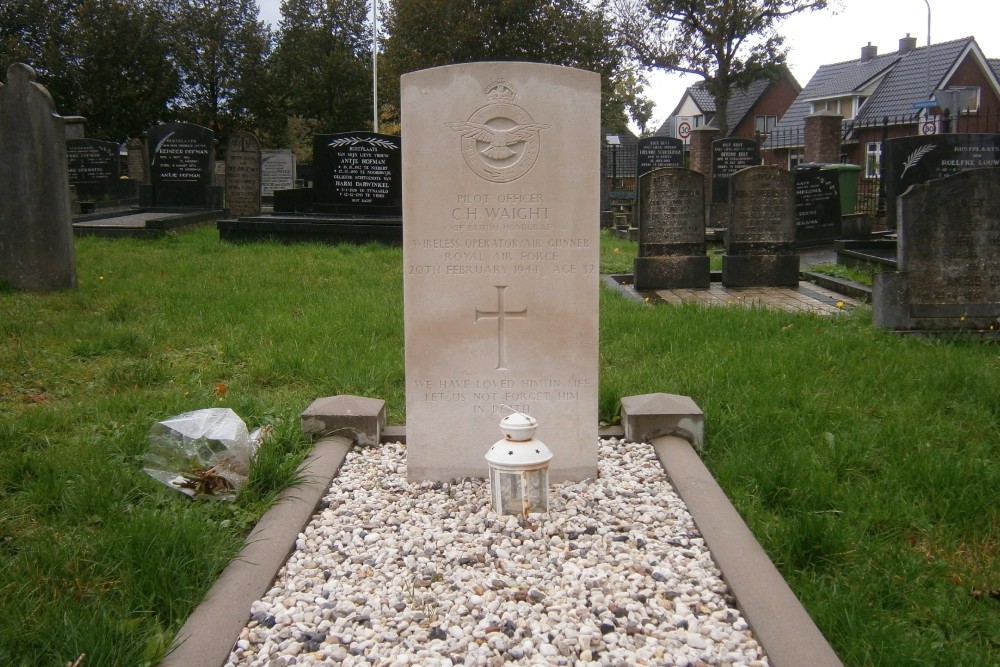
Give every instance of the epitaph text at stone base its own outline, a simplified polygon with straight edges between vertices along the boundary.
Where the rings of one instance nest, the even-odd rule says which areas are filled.
[[[555,481],[591,477],[597,474],[599,216],[599,136],[600,78],[595,73],[548,65],[504,62],[455,65],[416,72],[402,77],[404,257],[408,474],[411,480],[486,476],[485,452],[501,435],[497,424],[511,409],[530,413],[540,421],[537,436],[554,452],[550,476]]]

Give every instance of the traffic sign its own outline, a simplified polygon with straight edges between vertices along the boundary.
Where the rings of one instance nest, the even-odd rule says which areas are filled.
[[[932,108],[938,106],[938,102],[932,99],[930,100],[924,100],[916,101],[911,104],[912,108],[917,110],[921,109]]]

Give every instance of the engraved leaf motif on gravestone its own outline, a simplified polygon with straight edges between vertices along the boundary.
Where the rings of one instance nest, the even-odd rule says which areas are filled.
[[[498,79],[485,88],[484,93],[490,103],[477,110],[465,121],[444,123],[461,136],[462,154],[468,166],[479,176],[492,182],[503,183],[513,181],[527,173],[535,163],[540,149],[540,132],[551,127],[543,123],[536,123],[526,110],[513,103],[518,91],[511,83],[503,79]]]
[[[904,168],[900,175],[900,179],[904,176],[908,169],[917,165],[922,158],[928,153],[936,148],[936,144],[925,144],[912,152],[903,163]]]
[[[374,138],[350,137],[343,137],[330,142],[328,146],[333,148],[356,145],[362,143],[366,143],[372,146],[379,147],[388,150],[398,150],[399,146],[391,141]]]
[[[159,155],[162,145],[176,133],[174,132],[169,132],[158,142],[153,151],[153,157],[150,162],[151,167],[156,163],[156,159]]]

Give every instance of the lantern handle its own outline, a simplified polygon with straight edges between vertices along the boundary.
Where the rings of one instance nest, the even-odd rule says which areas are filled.
[[[500,404],[500,408],[505,408],[510,411],[511,414],[518,414],[528,419],[530,416],[520,411],[516,410],[511,407],[504,404]]]

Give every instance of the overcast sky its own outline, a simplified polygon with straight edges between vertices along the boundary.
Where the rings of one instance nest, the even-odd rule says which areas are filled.
[[[786,38],[786,45],[790,47],[789,66],[801,85],[805,86],[820,65],[855,59],[860,56],[861,47],[870,42],[879,48],[879,54],[897,51],[899,39],[909,34],[917,38],[918,46],[926,46],[928,33],[928,1],[930,5],[930,30],[932,44],[973,35],[987,57],[1000,58],[1000,0],[841,0],[842,8],[835,15],[829,10],[794,16],[780,24],[780,31]],[[647,94],[656,104],[652,125],[657,127],[673,110],[687,86],[697,82],[698,77],[684,77],[671,73],[656,73],[651,76]],[[259,0],[262,19],[278,25],[280,0]]]

